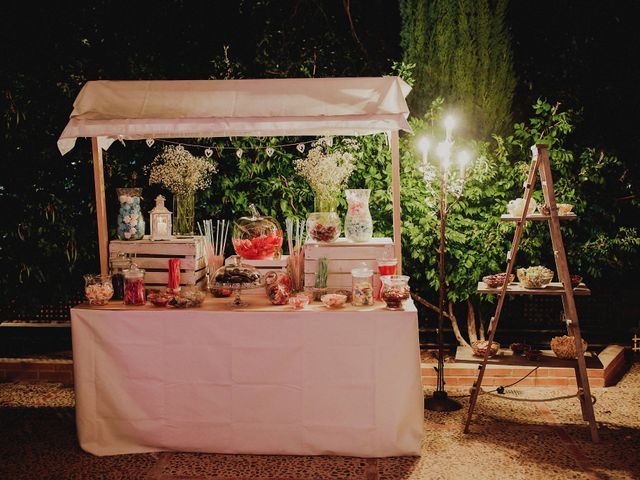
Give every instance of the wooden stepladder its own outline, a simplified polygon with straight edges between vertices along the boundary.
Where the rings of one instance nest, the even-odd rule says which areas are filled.
[[[492,293],[499,296],[495,314],[491,321],[488,339],[489,345],[493,342],[506,296],[513,294],[561,295],[568,335],[574,336],[577,355],[577,360],[568,361],[575,369],[577,387],[583,419],[588,422],[593,442],[599,442],[598,429],[594,412],[580,328],[565,250],[560,229],[560,220],[567,220],[576,218],[575,214],[559,215],[553,185],[548,148],[545,144],[532,146],[533,157],[527,179],[524,185],[524,209],[521,216],[502,215],[501,220],[516,222],[516,228],[511,248],[507,256],[506,278],[508,279],[513,271],[520,242],[526,221],[541,220],[548,222],[559,283],[551,283],[550,288],[531,290],[518,285],[510,285],[507,281],[501,288],[491,289],[481,282],[478,289],[478,293]],[[489,347],[480,363],[477,378],[472,387],[469,409],[465,425],[464,432],[468,433],[486,369],[489,358]],[[549,208],[549,215],[527,214],[538,173],[540,177],[545,203]],[[581,294],[589,294],[588,289],[582,287]]]

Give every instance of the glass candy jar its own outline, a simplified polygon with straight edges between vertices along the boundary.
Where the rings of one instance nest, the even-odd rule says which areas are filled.
[[[352,276],[352,305],[357,306],[367,306],[374,305],[373,276],[373,271],[366,267],[353,269],[351,272]]]
[[[265,289],[270,302],[275,305],[286,305],[292,293],[292,284],[290,276],[286,273],[281,271],[270,271],[265,276]]]
[[[102,275],[99,274],[95,275],[84,275],[85,285],[85,295],[90,305],[105,305],[112,298],[114,291],[111,279],[111,275]]]
[[[116,257],[111,259],[111,273],[113,289],[114,290],[113,297],[114,300],[124,300],[124,271],[130,268],[131,264],[130,258],[124,253],[119,252]]]
[[[139,240],[143,238],[145,233],[145,224],[144,217],[141,211],[141,198],[142,188],[118,188],[116,189],[120,205],[117,220],[117,237],[121,240]]]
[[[275,253],[280,251],[283,241],[283,233],[279,224],[274,218],[265,216],[260,216],[255,206],[251,203],[250,207],[252,215],[251,217],[243,217],[234,222],[233,230],[232,243],[236,254],[245,259],[260,260],[272,258]]]
[[[349,240],[355,242],[366,242],[370,240],[373,234],[373,228],[372,219],[369,208],[369,201],[371,190],[367,189],[350,189],[346,191],[346,197],[348,205],[348,209],[345,219],[345,237]]]
[[[333,242],[337,240],[341,232],[341,222],[340,218],[336,212],[315,212],[310,214],[307,220],[307,233],[311,239],[317,242]]]
[[[129,269],[124,270],[125,285],[124,292],[124,305],[134,305],[132,306],[144,305],[146,301],[145,294],[144,269],[140,269],[133,263]]]
[[[382,285],[381,288],[381,299],[385,302],[387,309],[394,310],[403,310],[405,301],[410,297],[410,288],[408,284],[409,278],[408,276],[400,275],[384,275],[380,277]]]

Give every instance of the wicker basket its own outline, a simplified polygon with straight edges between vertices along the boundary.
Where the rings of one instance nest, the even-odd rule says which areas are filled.
[[[478,340],[471,343],[471,347],[474,355],[479,356],[484,356],[488,345],[488,341]],[[495,356],[499,352],[500,348],[500,344],[494,341],[492,344],[489,355],[489,357]]]
[[[552,350],[557,357],[563,359],[572,359],[576,358],[575,340],[573,336],[565,336],[559,337],[553,337],[550,342]],[[588,344],[583,338],[582,341],[583,351],[586,351]]]

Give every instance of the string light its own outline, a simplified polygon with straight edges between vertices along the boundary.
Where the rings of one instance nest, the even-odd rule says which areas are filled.
[[[225,150],[229,151],[234,150],[239,159],[244,151],[245,150],[230,146],[215,145],[211,146],[177,141],[165,139],[160,139],[146,138],[146,145],[150,148],[157,142],[191,148],[196,148],[203,149],[206,157],[208,151],[217,151],[219,155]],[[304,153],[307,145],[317,142],[317,138],[311,140],[300,142],[279,144],[276,148],[282,148],[295,146],[297,151]],[[250,147],[250,150],[265,150],[265,152],[270,158],[275,152],[274,146],[267,146],[261,145],[259,146]],[[328,137],[326,143],[329,147],[333,145],[333,137]],[[123,143],[123,138],[117,138]]]

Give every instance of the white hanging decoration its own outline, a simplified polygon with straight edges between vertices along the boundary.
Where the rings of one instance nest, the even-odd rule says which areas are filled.
[[[204,153],[206,158],[210,158],[212,155],[213,154],[213,150],[210,148],[208,148],[204,150]]]
[[[184,150],[184,146],[180,144],[176,147],[176,149],[178,152],[182,152]]]
[[[127,146],[125,145],[124,136],[119,134],[117,138],[120,143],[124,146]]]
[[[149,148],[151,148],[153,145],[155,141],[153,138],[148,138],[147,140],[146,138],[146,143]]]
[[[296,147],[297,150],[301,153],[303,153],[305,150],[305,145],[303,143],[299,143]]]
[[[239,159],[242,158],[243,152],[244,151],[240,148],[236,150],[236,155]]]
[[[326,142],[329,147],[333,146],[333,137],[327,137]]]
[[[275,151],[274,150],[272,147],[267,147],[265,150],[266,154],[268,157],[272,157]]]

